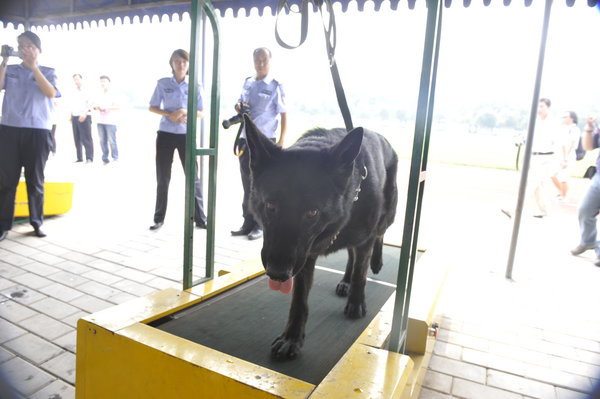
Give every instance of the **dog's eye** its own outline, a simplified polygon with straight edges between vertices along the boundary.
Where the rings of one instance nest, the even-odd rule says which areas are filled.
[[[318,213],[319,211],[317,209],[313,209],[306,212],[306,216],[309,218],[311,218],[315,217]]]
[[[277,209],[275,204],[271,202],[266,202],[265,205],[266,210],[270,212],[275,212],[276,210]]]

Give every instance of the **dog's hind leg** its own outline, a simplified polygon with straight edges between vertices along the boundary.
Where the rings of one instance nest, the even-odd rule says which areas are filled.
[[[348,259],[344,275],[341,281],[337,284],[336,289],[336,294],[343,297],[347,296],[349,291],[351,278],[354,262],[354,248],[348,248]]]
[[[295,276],[293,295],[288,321],[284,332],[274,340],[271,346],[271,355],[275,358],[280,360],[287,359],[293,359],[297,357],[303,344],[305,335],[305,327],[308,315],[308,295],[312,285],[316,257],[309,257],[306,262],[300,273]]]
[[[369,265],[369,261],[372,255],[374,242],[369,240],[367,243],[355,248],[355,254],[348,298],[346,306],[344,310],[345,315],[351,318],[359,318],[366,315],[365,289],[366,283],[366,279]]]
[[[382,257],[383,243],[383,239],[382,235],[375,238],[373,250],[371,258],[371,269],[376,275],[380,271],[383,265]]]

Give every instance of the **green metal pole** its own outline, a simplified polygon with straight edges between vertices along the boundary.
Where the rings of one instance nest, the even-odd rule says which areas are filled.
[[[437,73],[439,58],[439,51],[441,39],[443,7],[440,2],[434,53],[433,58],[433,66],[430,84],[429,98],[427,108],[427,114],[424,141],[423,146],[423,154],[421,167],[422,175],[419,181],[419,186],[413,238],[410,259],[409,273],[405,298],[405,310],[402,315],[402,327],[403,331],[408,331],[408,320],[410,305],[415,264],[418,252],[418,240],[425,186],[429,146],[431,135],[431,131],[435,98],[435,91],[437,79]],[[401,351],[405,353],[405,342],[403,342]]]
[[[193,271],[193,252],[194,220],[195,183],[197,172],[196,168],[197,160],[195,155],[196,143],[197,119],[197,96],[198,90],[197,86],[198,46],[200,31],[197,21],[201,21],[201,10],[198,5],[198,0],[193,0],[191,7],[191,29],[190,52],[189,80],[188,95],[188,110],[185,163],[185,209],[184,232],[184,257],[183,288],[188,289],[192,287]]]
[[[407,330],[408,316],[408,307],[410,299],[412,279],[417,247],[418,228],[422,201],[422,190],[424,186],[423,171],[423,160],[428,151],[433,105],[433,96],[435,88],[432,82],[436,73],[441,27],[442,2],[438,0],[428,0],[427,26],[426,31],[416,122],[415,127],[413,147],[403,234],[393,318],[389,344],[389,350],[397,352],[404,351]]]
[[[206,268],[205,279],[212,279],[214,275],[215,242],[216,204],[217,182],[218,152],[218,145],[220,98],[220,50],[219,27],[215,11],[211,3],[203,1],[203,8],[211,24],[213,33],[213,55],[210,110],[210,122],[209,147],[212,151],[209,157],[207,212],[208,223],[207,230],[206,253]]]
[[[198,0],[192,0],[191,23],[190,58],[188,100],[188,112],[185,166],[186,176],[184,235],[183,288],[188,289],[195,285],[193,278],[193,254],[195,183],[197,172],[197,156],[209,156],[207,215],[206,268],[204,281],[214,276],[215,211],[216,199],[216,183],[218,148],[218,121],[220,104],[219,95],[219,69],[220,53],[219,30],[214,9],[211,4],[201,0],[201,8]],[[199,26],[203,18],[203,9],[208,16],[213,29],[214,43],[210,111],[210,136],[208,149],[196,149],[197,118],[198,68],[202,51],[197,50],[201,39],[201,30]]]
[[[512,274],[516,252],[516,248],[519,234],[523,208],[526,192],[527,181],[530,165],[532,145],[534,137],[535,126],[537,115],[537,111],[545,56],[545,52],[549,26],[552,4],[552,0],[546,0],[542,32],[534,90],[530,112],[527,138],[525,146],[518,197],[515,211],[513,229],[509,251],[509,255],[505,275],[506,279],[512,279]]]

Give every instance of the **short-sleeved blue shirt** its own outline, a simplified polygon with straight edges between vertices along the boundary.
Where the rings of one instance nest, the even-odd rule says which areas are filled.
[[[268,76],[261,80],[259,80],[254,76],[246,79],[244,83],[242,93],[238,101],[244,102],[250,104],[250,110],[249,114],[250,118],[267,138],[275,139],[279,122],[278,117],[279,114],[286,112],[285,101],[285,93],[282,86],[277,80],[273,79]],[[245,137],[245,132],[243,132],[241,137]]]
[[[7,126],[50,130],[52,125],[53,104],[53,100],[44,95],[34,77],[33,72],[20,64],[17,65],[8,65],[5,74],[4,88],[5,92],[2,107],[2,116],[1,123]],[[54,68],[39,66],[40,70],[46,79],[56,88],[57,77]]]
[[[187,109],[188,105],[188,79],[187,77],[179,84],[174,77],[166,77],[158,80],[157,85],[150,100],[150,106],[158,107],[166,111],[171,112],[182,108]],[[158,130],[170,133],[179,134],[186,134],[187,130],[186,123],[180,123],[172,122],[167,116],[162,116]],[[203,110],[203,102],[200,85],[198,85],[197,106],[197,110]]]

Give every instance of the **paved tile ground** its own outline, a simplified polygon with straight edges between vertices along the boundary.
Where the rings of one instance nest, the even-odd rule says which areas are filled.
[[[576,207],[588,184],[585,180],[573,181],[570,201],[555,203],[552,216],[541,220],[528,215],[523,217],[512,280],[505,279],[512,222],[498,210],[511,204],[511,173],[459,167],[443,167],[447,171],[452,170],[465,181],[457,183],[454,191],[449,188],[457,182],[449,180],[444,185],[432,183],[428,199],[432,205],[445,196],[448,200],[445,208],[452,211],[435,216],[450,229],[449,238],[444,244],[437,239],[431,250],[446,250],[451,270],[442,301],[443,320],[420,399],[461,399],[497,398],[584,399],[600,381],[600,314],[596,309],[600,299],[600,268],[593,265],[596,256],[590,251],[579,257],[573,257],[568,251],[578,243]]]
[[[596,310],[600,297],[600,269],[594,266],[592,253],[573,258],[567,250],[577,243],[576,204],[588,182],[573,181],[572,201],[556,205],[554,216],[541,220],[525,217],[512,281],[504,278],[512,222],[498,210],[513,203],[518,175],[514,172],[431,164],[426,191],[420,240],[422,247],[446,253],[450,272],[442,304],[444,318],[421,396],[425,399],[537,398],[550,399],[584,398],[600,378],[600,313]],[[183,183],[175,163],[169,210],[164,227],[157,232],[148,232],[154,203],[154,170],[151,144],[125,143],[123,155],[135,148],[146,154],[112,165],[65,165],[66,159],[54,159],[49,162],[49,179],[53,173],[68,173],[76,185],[73,209],[65,215],[48,218],[44,227],[49,236],[43,239],[32,236],[29,224],[17,224],[0,246],[0,370],[21,398],[74,398],[76,323],[82,316],[164,288],[181,286],[182,230],[181,188]],[[230,237],[229,230],[238,227],[240,190],[235,158],[226,156],[220,161],[217,221],[216,267],[227,267],[258,256],[261,243]],[[196,275],[202,274],[204,231],[196,231],[195,254]],[[389,234],[400,237],[403,211]],[[408,174],[408,165],[402,165],[401,179]],[[0,397],[10,397],[0,390]],[[399,186],[404,193],[405,182]]]

